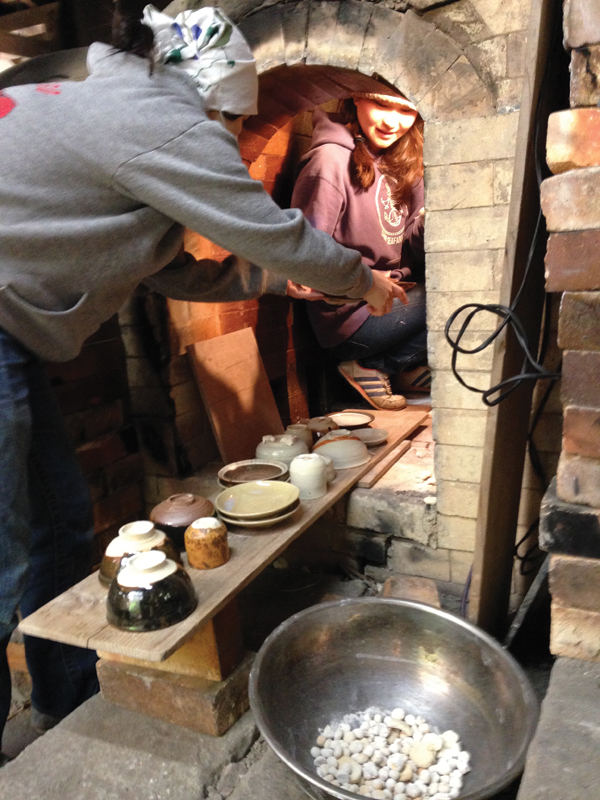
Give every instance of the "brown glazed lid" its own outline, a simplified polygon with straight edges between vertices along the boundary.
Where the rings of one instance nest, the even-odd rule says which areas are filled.
[[[174,494],[153,508],[149,516],[150,520],[160,525],[175,527],[187,527],[198,518],[210,516],[214,513],[214,504],[206,498],[189,493]]]

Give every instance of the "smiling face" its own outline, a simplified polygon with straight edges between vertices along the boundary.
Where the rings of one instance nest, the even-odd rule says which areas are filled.
[[[373,152],[378,152],[389,147],[404,135],[413,125],[417,116],[416,110],[410,109],[396,103],[380,100],[361,98],[356,98],[355,102],[359,124]]]

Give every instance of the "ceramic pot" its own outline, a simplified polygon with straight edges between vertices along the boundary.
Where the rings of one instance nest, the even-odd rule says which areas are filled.
[[[314,437],[312,431],[308,427],[308,423],[301,423],[299,422],[288,425],[285,432],[295,436],[304,441],[307,445],[310,451],[314,443]]]
[[[262,441],[256,448],[256,458],[266,460],[275,460],[283,462],[289,466],[292,460],[298,455],[304,454],[308,453],[309,448],[306,442],[291,434],[281,434],[279,435],[269,435],[263,436]]]
[[[331,430],[337,430],[339,427],[337,423],[328,416],[312,417],[308,423],[308,427],[311,432],[313,432],[314,436],[318,439]]]
[[[227,527],[220,521],[213,517],[205,517],[194,521],[185,531],[185,546],[190,566],[196,569],[211,569],[224,565],[229,559],[230,555],[227,537]]]
[[[325,462],[318,454],[306,454],[295,457],[290,465],[290,482],[299,489],[299,496],[301,500],[307,500],[316,499],[323,496],[327,493],[326,467]]]
[[[141,520],[125,524],[119,530],[118,536],[109,543],[102,558],[98,575],[100,582],[108,587],[120,568],[122,558],[151,550],[163,551],[167,557],[181,564],[181,558],[179,552],[173,543],[165,533],[157,529],[151,521]]]
[[[197,606],[198,600],[191,580],[184,569],[158,551],[151,551],[135,555],[122,561],[122,566],[110,586],[107,599],[107,621],[118,628],[132,632],[154,631],[176,624],[191,614]]]
[[[148,517],[154,522],[156,527],[168,534],[181,552],[185,547],[184,538],[185,530],[195,519],[214,515],[214,504],[206,498],[189,493],[174,494],[153,508]]]

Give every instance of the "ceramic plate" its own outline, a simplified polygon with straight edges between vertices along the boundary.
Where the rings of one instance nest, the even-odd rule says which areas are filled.
[[[388,431],[383,429],[373,428],[363,428],[361,429],[357,429],[353,431],[353,435],[357,436],[362,441],[369,447],[379,445],[385,442],[388,436]]]
[[[359,428],[363,427],[369,424],[375,419],[374,415],[367,412],[340,412],[332,413],[327,415],[336,422],[339,427],[348,429]]]
[[[216,509],[231,518],[242,519],[246,521],[250,519],[262,519],[282,514],[289,510],[299,500],[299,491],[296,487],[289,483],[277,481],[254,481],[234,486],[220,493],[215,500]]]
[[[260,461],[256,459],[249,459],[231,463],[222,468],[218,473],[218,478],[223,486],[227,487],[258,480],[264,480],[268,481],[285,479],[288,474],[288,468],[285,463],[276,461]]]
[[[224,513],[219,512],[219,516],[226,524],[235,525],[239,527],[269,527],[279,523],[292,516],[298,508],[297,504],[294,508],[283,514],[273,517],[255,520],[241,520],[227,517]]]

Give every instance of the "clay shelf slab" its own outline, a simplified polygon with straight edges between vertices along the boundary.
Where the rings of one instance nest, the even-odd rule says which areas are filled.
[[[289,519],[271,528],[246,530],[238,526],[229,530],[230,560],[224,565],[211,571],[188,569],[199,599],[198,607],[188,618],[174,626],[154,632],[132,633],[118,630],[106,622],[106,589],[100,583],[96,574],[91,575],[20,622],[21,631],[30,635],[147,661],[160,662],[167,658],[213,617],[296,538],[311,525],[361,478],[426,420],[429,410],[408,408],[398,412],[375,412],[374,426],[387,428],[389,434],[387,442],[371,450],[371,460],[361,467],[339,471],[324,497],[310,501],[302,501],[296,513]]]

